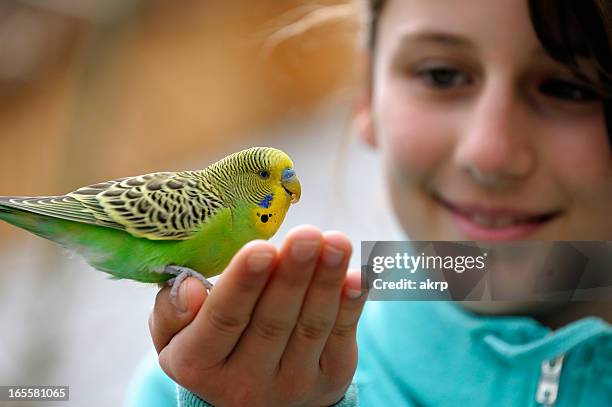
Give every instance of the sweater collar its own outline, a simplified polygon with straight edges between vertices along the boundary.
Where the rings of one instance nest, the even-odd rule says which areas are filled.
[[[535,360],[548,360],[563,354],[585,343],[602,339],[602,345],[608,347],[612,352],[612,326],[601,318],[587,317],[575,321],[556,330],[552,330],[531,317],[515,316],[481,316],[465,310],[457,304],[453,303],[453,307],[465,323],[472,326],[471,335],[475,342],[480,342],[507,363],[516,364],[530,363]]]

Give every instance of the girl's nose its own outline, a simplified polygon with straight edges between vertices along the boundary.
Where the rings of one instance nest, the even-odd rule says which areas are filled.
[[[527,178],[534,170],[537,161],[532,148],[535,134],[531,134],[527,112],[519,97],[509,84],[497,83],[492,83],[484,86],[481,91],[470,106],[470,113],[465,116],[466,120],[458,134],[454,155],[455,162],[476,182],[486,187],[501,187]]]

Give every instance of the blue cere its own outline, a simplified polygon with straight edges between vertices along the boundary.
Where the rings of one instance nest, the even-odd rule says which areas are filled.
[[[272,194],[268,194],[260,201],[258,205],[263,208],[269,208],[271,204],[272,198],[273,200],[273,196]]]
[[[285,168],[282,173],[281,182],[282,182],[286,181],[295,177],[295,172],[294,170],[290,168]]]

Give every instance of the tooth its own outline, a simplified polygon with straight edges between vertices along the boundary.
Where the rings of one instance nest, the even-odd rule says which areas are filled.
[[[501,217],[496,220],[494,226],[498,228],[501,228],[510,226],[515,223],[515,220],[513,218],[507,217]]]
[[[471,214],[470,217],[474,222],[487,227],[494,228],[501,228],[508,227],[518,222],[519,220],[508,216],[496,217],[490,217],[486,215],[478,214]]]
[[[473,221],[484,226],[488,226],[489,227],[494,226],[494,222],[492,218],[478,214],[472,214],[471,217]]]

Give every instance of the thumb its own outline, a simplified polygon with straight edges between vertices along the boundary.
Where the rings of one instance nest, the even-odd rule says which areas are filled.
[[[149,318],[149,327],[155,348],[158,353],[166,346],[175,335],[192,321],[204,302],[207,296],[207,291],[203,284],[195,278],[189,277],[180,285],[176,300],[176,305],[172,303],[170,296],[170,287],[165,287],[158,292],[153,310]]]

